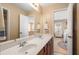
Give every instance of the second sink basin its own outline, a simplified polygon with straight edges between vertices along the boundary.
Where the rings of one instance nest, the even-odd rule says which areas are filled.
[[[28,53],[27,50],[36,48],[38,46],[35,44],[30,44],[26,45],[20,48],[19,53],[27,54]]]

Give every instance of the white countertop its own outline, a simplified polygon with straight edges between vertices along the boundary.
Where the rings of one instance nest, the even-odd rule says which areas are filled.
[[[0,40],[6,40],[6,37],[4,36],[2,37],[0,37]]]
[[[42,38],[39,38],[39,37],[35,37],[30,40],[28,40],[26,41],[26,45],[24,47],[19,47],[19,45],[14,46],[3,51],[0,54],[2,55],[37,55],[46,44],[46,43],[48,43],[48,41],[53,37],[51,34],[47,34],[42,36]],[[25,52],[28,52],[25,54]],[[33,46],[33,47],[32,47]],[[26,47],[26,48],[25,47]],[[25,49],[24,49],[25,48]]]

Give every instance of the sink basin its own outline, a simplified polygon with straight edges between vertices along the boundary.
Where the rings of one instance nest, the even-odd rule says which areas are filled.
[[[25,54],[29,53],[27,51],[31,49],[33,49],[37,47],[37,45],[35,44],[28,44],[30,45],[26,45],[20,48],[19,53]]]

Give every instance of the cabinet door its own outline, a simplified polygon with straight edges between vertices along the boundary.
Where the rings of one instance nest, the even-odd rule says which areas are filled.
[[[37,54],[40,55],[44,55],[44,48]]]
[[[50,51],[51,49],[50,53],[51,52],[50,54],[53,54],[53,37],[50,42]]]
[[[47,43],[44,48],[44,55],[48,55],[48,43]]]
[[[48,43],[48,55],[54,54],[53,53],[53,45],[52,38]]]
[[[52,37],[51,39],[44,47],[38,54],[39,55],[52,55],[53,53],[53,42]]]

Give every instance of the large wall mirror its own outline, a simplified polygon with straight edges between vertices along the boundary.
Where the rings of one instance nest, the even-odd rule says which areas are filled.
[[[6,9],[2,8],[0,8],[0,42],[8,41],[7,40],[7,26],[8,22],[7,24],[8,17],[7,19],[8,15],[8,11]]]

